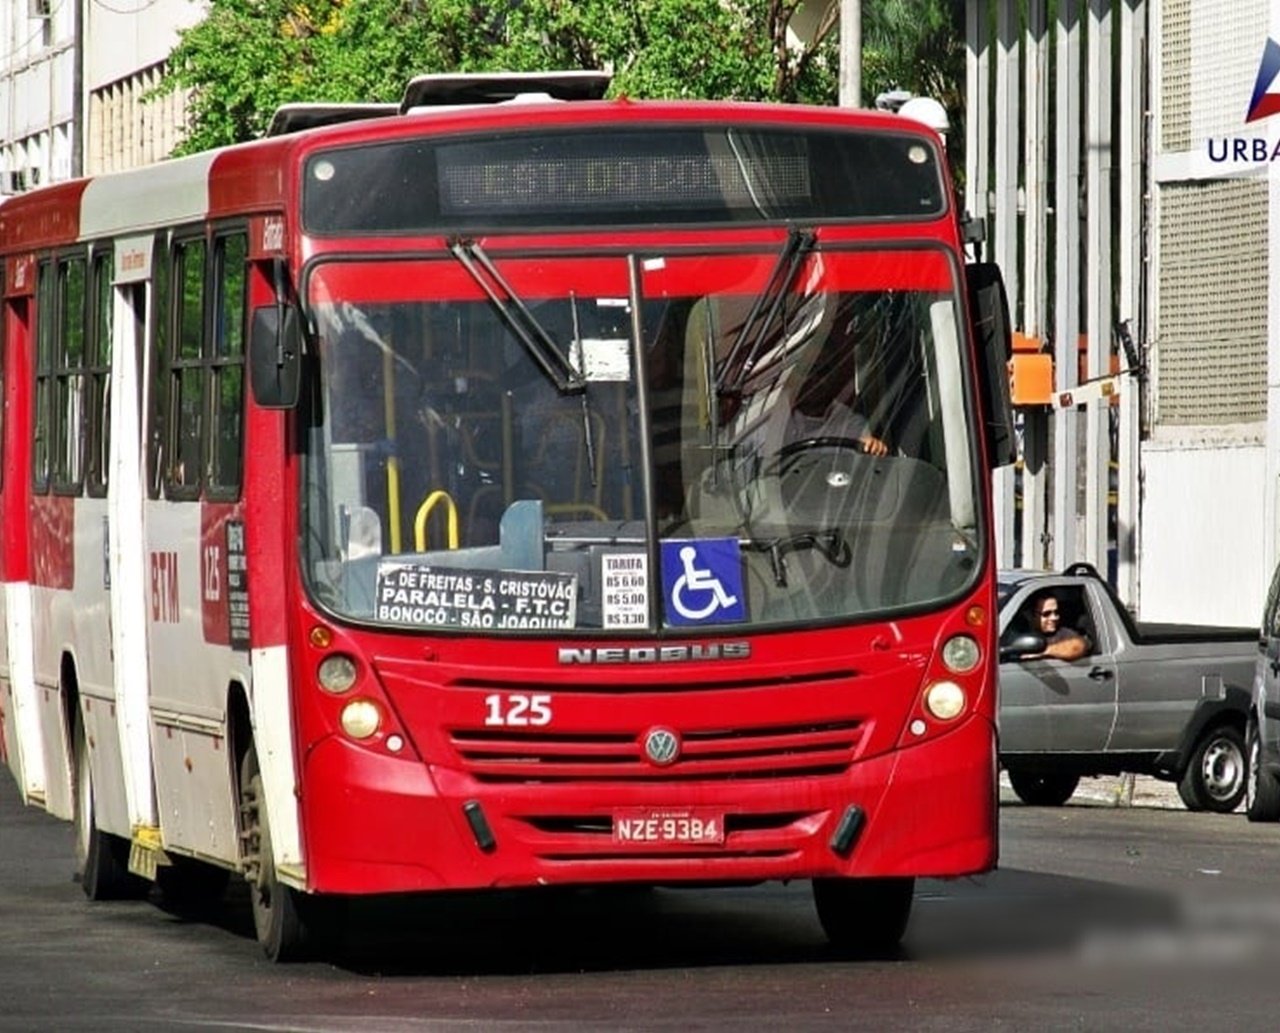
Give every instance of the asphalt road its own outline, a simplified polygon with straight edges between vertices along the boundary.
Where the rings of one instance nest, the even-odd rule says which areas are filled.
[[[1265,973],[1280,937],[1280,826],[1251,826],[1241,815],[1193,815],[1140,791],[1134,808],[1108,806],[1113,794],[1084,792],[1062,809],[1002,808],[1002,868],[980,879],[921,883],[903,950],[892,959],[852,962],[832,954],[814,917],[806,884],[694,891],[536,893],[377,901],[349,916],[346,941],[327,961],[279,968],[264,961],[253,941],[246,900],[236,885],[218,912],[200,918],[169,913],[157,901],[89,904],[71,878],[70,826],[19,805],[11,778],[0,773],[0,1031],[59,1030],[537,1031],[588,1030],[1044,1030],[1274,1029],[1279,993]]]

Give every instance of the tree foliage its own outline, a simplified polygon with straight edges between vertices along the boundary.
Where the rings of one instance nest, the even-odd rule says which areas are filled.
[[[409,78],[426,73],[505,70],[608,69],[614,73],[611,95],[679,98],[692,97],[830,104],[836,102],[838,0],[827,5],[806,44],[789,31],[804,0],[306,0],[211,0],[206,20],[183,32],[160,89],[189,89],[189,131],[179,151],[186,153],[260,136],[278,105],[300,101],[398,101]],[[931,33],[944,33],[946,15],[963,0],[928,0],[924,3],[888,2],[864,3],[866,68],[872,90],[891,82],[912,89],[928,86],[929,56],[920,54],[919,37],[940,48]]]
[[[966,56],[964,25],[966,0],[863,0],[863,103],[873,103],[877,94],[898,88],[936,99],[946,108],[952,125],[951,135],[953,151],[963,144]]]

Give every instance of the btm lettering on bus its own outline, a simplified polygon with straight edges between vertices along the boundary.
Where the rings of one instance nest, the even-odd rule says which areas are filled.
[[[180,617],[178,578],[178,555],[176,551],[152,551],[150,555],[150,593],[152,621],[158,623],[179,623]]]

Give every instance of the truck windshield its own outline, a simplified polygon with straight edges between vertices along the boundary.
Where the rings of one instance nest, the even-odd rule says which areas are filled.
[[[306,439],[305,565],[316,601],[342,616],[387,626],[521,633],[553,630],[652,631],[658,628],[759,627],[853,619],[929,604],[962,590],[978,567],[973,431],[953,267],[940,250],[836,251],[807,246],[779,277],[779,250],[709,255],[486,256],[502,279],[503,301],[498,305],[456,255],[430,259],[322,263],[309,277],[308,298],[317,332],[320,379]],[[526,310],[548,347],[531,348],[509,316],[512,307]],[[568,365],[562,378],[546,373],[551,345]]]

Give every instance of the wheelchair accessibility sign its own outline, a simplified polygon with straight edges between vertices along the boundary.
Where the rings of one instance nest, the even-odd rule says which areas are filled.
[[[661,543],[661,564],[666,616],[666,624],[674,626],[738,622],[746,619],[746,605],[742,574],[740,547],[736,538],[699,540],[686,539],[666,540]]]

